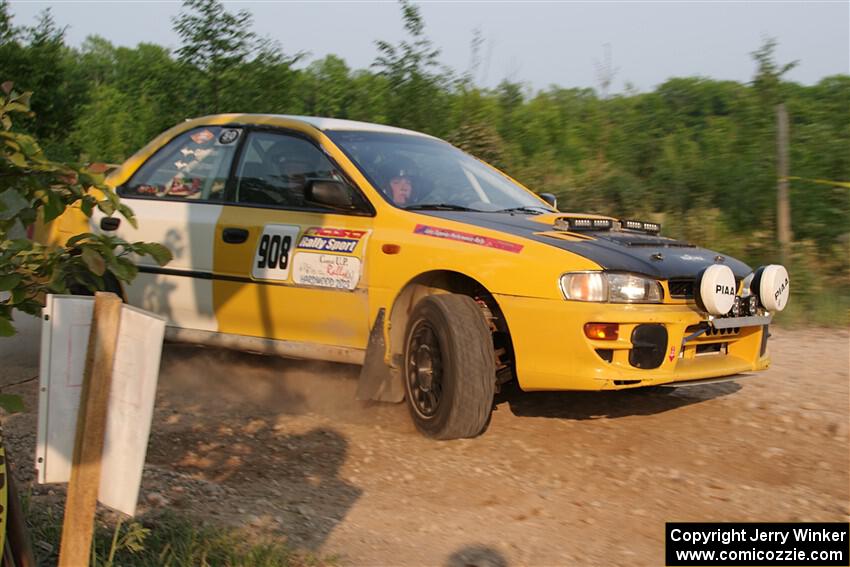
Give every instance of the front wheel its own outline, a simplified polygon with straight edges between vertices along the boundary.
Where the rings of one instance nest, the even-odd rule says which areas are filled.
[[[495,360],[491,333],[477,304],[471,297],[455,294],[442,294],[424,297],[414,308],[406,328],[403,373],[408,407],[416,427],[425,435],[438,439],[452,439],[478,436],[487,427],[491,413],[495,387]]]

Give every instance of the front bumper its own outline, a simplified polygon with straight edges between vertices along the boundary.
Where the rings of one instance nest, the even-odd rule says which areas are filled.
[[[768,368],[770,361],[764,338],[768,326],[750,326],[693,335],[707,319],[694,305],[682,304],[637,305],[593,303],[497,295],[496,299],[507,321],[515,354],[517,376],[522,390],[607,390],[666,384],[673,382],[725,376]],[[667,337],[663,359],[657,368],[643,369],[635,367],[630,360],[630,352],[634,347],[631,338],[635,327],[649,324],[661,325],[666,329]],[[619,337],[616,341],[588,339],[584,333],[584,323],[619,323]]]

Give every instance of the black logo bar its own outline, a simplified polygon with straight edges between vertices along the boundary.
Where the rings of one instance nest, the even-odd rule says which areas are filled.
[[[773,566],[844,567],[850,566],[850,524],[846,523],[667,523],[665,533],[665,565],[669,567],[686,566],[712,566],[769,567]]]

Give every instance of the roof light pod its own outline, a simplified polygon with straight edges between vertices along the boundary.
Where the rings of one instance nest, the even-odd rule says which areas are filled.
[[[615,228],[614,223],[611,219],[605,218],[566,217],[559,217],[555,221],[553,226],[555,230],[573,231],[606,231]]]
[[[730,268],[725,265],[715,264],[708,267],[699,274],[696,298],[698,304],[706,311],[713,315],[725,315],[733,308],[736,292],[736,286],[734,274]]]
[[[767,265],[759,268],[755,271],[751,287],[752,293],[757,296],[763,307],[769,311],[781,311],[786,307],[790,294],[790,282],[789,275],[785,267],[780,265]]]
[[[656,234],[660,233],[661,228],[660,224],[651,222],[632,220],[621,220],[620,222],[623,229],[634,230],[646,232],[652,234]]]

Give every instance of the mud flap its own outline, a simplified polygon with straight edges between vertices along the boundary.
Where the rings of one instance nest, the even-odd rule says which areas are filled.
[[[399,369],[390,368],[385,362],[386,344],[383,333],[385,314],[385,309],[381,308],[371,331],[363,365],[360,374],[356,395],[356,399],[398,403],[404,399],[404,389]]]

